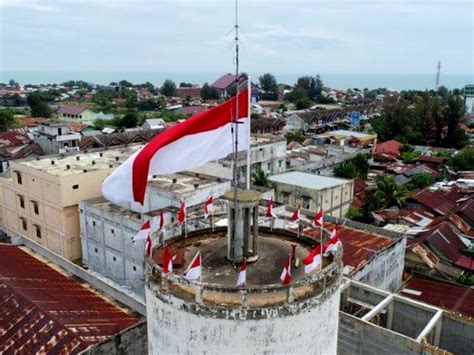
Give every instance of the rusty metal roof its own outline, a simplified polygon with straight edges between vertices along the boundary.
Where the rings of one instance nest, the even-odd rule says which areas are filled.
[[[2,244],[0,250],[0,353],[77,353],[137,323],[138,319],[134,316],[127,313],[79,283],[65,276],[16,246]]]
[[[343,261],[344,265],[348,265],[354,268],[353,271],[357,271],[371,260],[377,254],[395,243],[397,240],[387,237],[366,231],[359,230],[347,227],[338,226],[339,232],[339,238],[343,245]],[[320,235],[319,228],[305,228],[304,233],[309,236],[314,237],[318,240]],[[333,226],[329,223],[325,224],[325,228],[332,230]]]
[[[420,301],[443,308],[449,311],[462,314],[470,317],[474,317],[474,289],[467,287],[450,283],[419,277],[414,277],[409,280],[404,288],[400,292],[400,294],[406,297]]]

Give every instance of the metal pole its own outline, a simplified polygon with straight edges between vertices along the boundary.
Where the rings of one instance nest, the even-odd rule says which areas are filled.
[[[246,178],[246,186],[247,190],[250,190],[250,178],[251,160],[250,162],[251,156],[251,96],[252,94],[251,79],[252,78],[248,77],[247,87],[248,93],[248,118],[247,116],[248,122],[248,136],[247,157]]]

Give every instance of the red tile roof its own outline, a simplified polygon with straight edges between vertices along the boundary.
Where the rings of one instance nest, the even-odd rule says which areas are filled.
[[[125,312],[79,283],[65,276],[16,246],[0,244],[0,353],[77,353],[137,323],[137,318]]]
[[[180,113],[181,112],[189,116],[193,116],[206,110],[206,108],[202,106],[185,106],[180,109]]]
[[[81,114],[81,113],[87,109],[86,107],[77,106],[65,105],[61,105],[58,110],[58,113],[62,114],[77,115]]]
[[[187,96],[196,97],[200,97],[202,88],[198,87],[181,87],[176,89],[176,96],[182,98],[186,98]]]
[[[442,158],[427,156],[422,156],[424,155],[420,156],[419,156],[417,160],[420,162],[425,162],[430,163],[441,164],[443,163],[443,159]]]
[[[399,142],[395,140],[391,140],[382,143],[378,143],[376,146],[375,154],[387,154],[392,155],[397,157],[400,156],[400,150],[402,146],[403,145]]]
[[[226,74],[222,76],[213,83],[212,86],[218,89],[222,89],[222,90],[226,89],[230,86],[235,83],[236,79],[236,76],[232,74]]]
[[[406,297],[439,307],[455,313],[459,313],[470,317],[474,317],[474,289],[467,287],[450,283],[418,277],[412,277],[407,283],[404,289],[422,292],[418,295],[413,294],[413,292],[405,292],[401,291],[400,294]]]
[[[75,133],[79,133],[84,129],[88,126],[87,125],[83,123],[79,122],[71,121],[72,122],[68,122],[68,127],[70,131]]]
[[[358,177],[357,177],[353,179],[354,185],[354,195],[356,195],[360,193],[365,191],[367,189],[368,185],[364,180]]]
[[[456,205],[456,201],[459,197],[459,193],[455,190],[453,188],[451,193],[451,191],[447,193],[439,190],[437,191],[433,191],[427,188],[414,194],[409,197],[410,200],[413,200],[422,205],[436,212],[441,215],[448,214],[455,209]]]
[[[38,117],[34,117],[30,118],[25,118],[21,120],[21,122],[24,126],[29,127],[34,127],[41,123],[49,121],[49,119],[48,118]]]
[[[394,244],[396,240],[377,234],[365,231],[339,226],[339,230],[340,234],[339,238],[343,245],[343,261],[344,265],[352,266],[354,270],[358,270],[371,260],[376,254]],[[319,229],[313,228],[305,228],[304,233],[319,240],[320,233]],[[332,231],[333,225],[328,223],[325,227]]]
[[[19,147],[23,145],[31,143],[31,139],[25,134],[20,133],[12,131],[8,131],[6,132],[0,132],[0,148],[4,148]]]
[[[454,264],[464,269],[470,270],[474,271],[474,259],[466,256],[464,254],[457,259]]]

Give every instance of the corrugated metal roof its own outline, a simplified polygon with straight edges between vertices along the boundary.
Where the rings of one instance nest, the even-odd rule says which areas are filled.
[[[313,189],[318,190],[329,188],[337,186],[351,182],[351,180],[347,180],[307,173],[295,171],[272,176],[268,179],[273,182],[282,183],[298,186],[305,188]]]
[[[406,297],[437,306],[456,313],[460,313],[466,316],[474,317],[474,290],[468,287],[419,277],[413,277],[408,282],[403,290],[401,290],[400,294]],[[408,289],[409,290],[419,291],[419,295],[416,295],[412,292],[403,292]]]
[[[0,245],[0,353],[77,353],[96,343],[129,327],[138,321],[136,317],[127,313],[85,287],[60,273],[16,246],[6,245]]]

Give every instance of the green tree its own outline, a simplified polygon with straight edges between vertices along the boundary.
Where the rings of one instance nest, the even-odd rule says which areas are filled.
[[[170,79],[166,79],[162,86],[160,90],[161,94],[167,97],[172,97],[176,95],[176,84],[171,80]]]
[[[13,112],[12,110],[7,108],[8,109],[1,109],[0,112],[0,132],[2,132],[7,131],[7,130],[16,126],[16,123]]]
[[[394,206],[403,207],[405,200],[409,193],[405,186],[401,185],[397,185],[393,176],[379,175],[376,179],[377,186],[377,190],[374,194],[379,194],[382,202],[383,202],[383,208]]]
[[[302,98],[296,101],[296,108],[299,110],[303,109],[307,109],[311,107],[313,104],[313,102],[308,98]]]
[[[301,143],[303,143],[303,142],[306,138],[303,132],[301,131],[294,131],[292,132],[287,132],[285,136],[287,143],[294,141]]]
[[[346,216],[346,218],[351,220],[362,221],[364,218],[364,211],[361,209],[356,207],[350,206]]]
[[[51,109],[47,103],[42,93],[38,91],[34,91],[36,92],[29,93],[27,97],[27,102],[29,106],[31,111],[31,115],[34,117],[50,117],[52,112]]]
[[[368,156],[365,154],[357,154],[354,158],[348,161],[343,162],[334,168],[334,175],[338,177],[349,179],[356,178],[354,177],[359,177],[366,180],[369,170]]]
[[[275,76],[270,73],[266,73],[264,74],[258,78],[261,87],[265,92],[262,98],[267,99],[274,100],[277,98],[278,94],[278,85]]]
[[[181,82],[179,85],[180,88],[187,87],[192,87],[192,83]]]
[[[465,107],[463,97],[449,93],[447,97],[447,103],[444,111],[445,119],[447,123],[447,127],[446,146],[451,147],[459,147],[458,145],[460,138],[461,133],[459,129],[459,125],[465,113]]]
[[[130,113],[126,113],[121,119],[119,128],[135,128],[137,125],[139,119],[137,113],[133,112],[128,112]]]
[[[263,170],[258,170],[252,174],[252,178],[253,182],[256,186],[271,187],[271,182],[269,181],[267,176]]]
[[[119,82],[120,86],[129,88],[130,87],[134,86],[133,85],[132,83],[126,80],[122,80]]]
[[[201,98],[204,100],[216,100],[220,98],[220,95],[218,91],[215,87],[211,86],[206,82],[203,86],[201,90]]]
[[[433,185],[434,181],[435,181],[433,175],[430,174],[425,172],[421,172],[414,175],[408,185],[410,190],[419,189],[423,189],[426,187]]]
[[[461,150],[455,155],[451,158],[449,164],[456,170],[464,171],[465,170],[472,170],[474,166],[474,147],[466,147]]]
[[[412,163],[416,161],[420,155],[420,152],[416,151],[406,151],[401,153],[401,157],[404,163],[409,164],[407,163]]]

